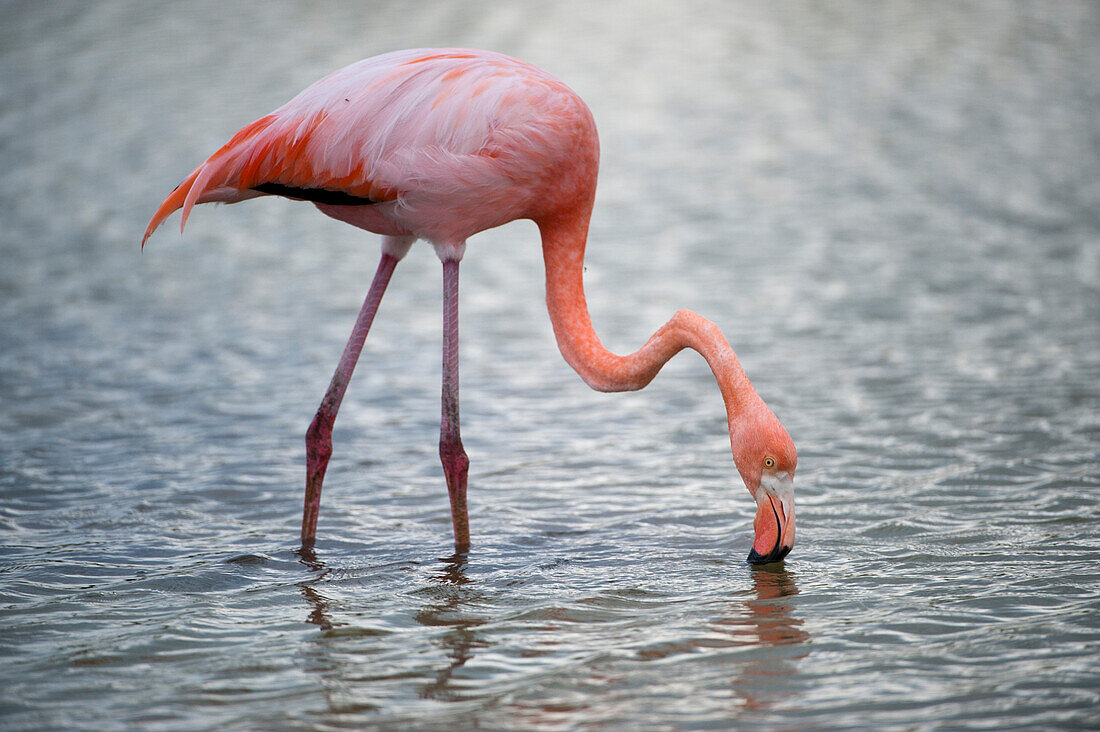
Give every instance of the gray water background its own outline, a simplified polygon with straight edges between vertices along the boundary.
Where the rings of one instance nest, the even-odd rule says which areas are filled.
[[[0,53],[0,727],[7,729],[520,729],[1084,728],[1100,726],[1100,510],[1100,11],[1095,3],[363,3],[2,3]],[[462,267],[462,392],[474,545],[468,557],[450,557],[450,518],[437,453],[441,270],[430,248],[419,244],[398,269],[337,422],[315,556],[295,554],[304,470],[303,434],[324,390],[377,262],[377,240],[301,205],[274,199],[196,210],[182,239],[176,216],[139,252],[144,225],[170,188],[233,133],[332,69],[388,49],[439,45],[490,47],[546,67],[588,100],[600,129],[604,162],[585,275],[595,326],[612,349],[632,351],[678,307],[694,308],[719,324],[799,447],[797,547],[783,565],[746,566],[754,505],[732,469],[720,397],[701,358],[682,354],[642,393],[591,393],[558,356],[542,301],[542,269],[536,229],[525,221],[475,237]]]

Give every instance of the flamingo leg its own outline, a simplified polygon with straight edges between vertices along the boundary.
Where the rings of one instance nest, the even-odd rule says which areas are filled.
[[[327,391],[306,433],[307,475],[301,535],[302,545],[306,549],[314,545],[323,479],[332,453],[331,435],[334,422],[342,400],[382,297],[398,260],[394,255],[384,252],[365,300]]]
[[[458,302],[458,284],[459,262],[456,258],[443,261],[444,285],[443,353],[442,386],[442,412],[439,450],[449,492],[456,551],[463,552],[469,548],[469,526],[466,497],[469,460],[461,441],[459,417]]]

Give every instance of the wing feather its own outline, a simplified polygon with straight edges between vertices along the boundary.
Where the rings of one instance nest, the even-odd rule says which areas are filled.
[[[182,208],[181,230],[194,204],[213,201],[234,202],[261,195],[255,188],[264,184],[342,192],[358,198],[395,203],[391,210],[405,228],[427,238],[470,235],[478,229],[470,214],[456,211],[458,200],[504,199],[500,193],[541,172],[534,146],[522,161],[508,151],[513,144],[538,142],[536,115],[546,112],[546,101],[565,88],[544,72],[509,58],[485,52],[443,50],[398,52],[368,59],[340,70],[310,86],[282,107],[246,126],[201,165],[164,200],[148,226],[143,243],[170,213]],[[516,210],[502,210],[496,215],[515,217]],[[448,232],[438,228],[449,217]]]

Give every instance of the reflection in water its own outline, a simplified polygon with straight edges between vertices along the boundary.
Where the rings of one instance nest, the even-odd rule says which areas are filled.
[[[445,651],[447,656],[446,666],[427,673],[435,678],[418,692],[421,698],[447,701],[460,699],[458,685],[453,679],[454,672],[463,666],[473,656],[473,649],[488,646],[486,642],[477,637],[473,629],[485,621],[481,618],[468,614],[465,610],[477,597],[469,587],[471,581],[464,572],[468,559],[466,553],[457,553],[449,557],[440,559],[442,566],[428,576],[431,584],[414,594],[426,596],[431,600],[412,616],[420,624],[429,628],[443,628],[445,632],[431,637],[431,642]],[[301,594],[311,607],[307,622],[326,632],[347,624],[333,619],[331,610],[334,603],[315,589],[314,585],[332,571],[317,558],[312,549],[302,548],[297,551],[300,563],[319,574],[311,580],[299,584]],[[319,664],[318,668],[330,671],[340,664],[331,661]]]
[[[752,710],[768,709],[781,701],[789,701],[788,690],[776,681],[791,676],[796,672],[794,662],[809,655],[807,651],[792,649],[786,652],[776,652],[770,649],[786,646],[801,646],[809,640],[809,634],[801,628],[803,621],[793,615],[793,603],[787,599],[797,595],[799,591],[793,574],[788,571],[781,562],[752,568],[754,598],[734,604],[734,614],[716,621],[717,629],[732,639],[734,646],[754,646],[761,652],[752,654],[745,662],[739,665],[739,672],[733,683],[733,691],[742,701],[741,708]]]
[[[313,608],[306,622],[319,626],[323,630],[329,630],[342,623],[334,623],[331,618],[330,611],[331,601],[324,597],[312,585],[324,578],[331,570],[327,567],[316,556],[312,548],[302,547],[295,552],[301,563],[319,574],[307,582],[300,583],[299,587],[302,595]]]
[[[305,622],[315,625],[322,631],[306,654],[308,661],[302,668],[318,676],[320,691],[324,697],[329,712],[340,714],[355,712],[373,711],[376,707],[372,704],[346,698],[344,691],[347,679],[354,677],[359,670],[355,665],[348,663],[346,654],[339,653],[329,641],[329,632],[347,623],[332,619],[332,612],[336,603],[320,593],[314,586],[331,573],[332,569],[318,559],[312,549],[303,547],[295,551],[300,563],[318,574],[313,578],[298,584],[300,592],[311,608]]]
[[[459,685],[453,681],[453,674],[472,657],[474,648],[484,648],[489,644],[478,637],[473,629],[483,623],[483,619],[466,614],[463,608],[470,605],[475,595],[467,586],[472,581],[464,575],[468,555],[464,552],[440,559],[444,566],[430,576],[436,585],[431,597],[437,601],[425,605],[414,617],[416,621],[427,627],[448,628],[445,632],[433,638],[433,642],[448,653],[448,664],[435,672],[435,680],[422,688],[419,694],[421,698],[449,701],[459,699]]]

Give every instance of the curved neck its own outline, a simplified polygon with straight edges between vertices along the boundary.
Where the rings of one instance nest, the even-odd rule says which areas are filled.
[[[607,350],[600,341],[591,323],[583,288],[583,263],[589,216],[583,215],[540,223],[546,272],[547,306],[559,348],[564,358],[592,389],[606,392],[636,390],[645,387],[672,357],[682,349],[689,348],[701,354],[711,368],[722,394],[731,428],[735,419],[764,406],[724,336],[715,324],[689,310],[680,310],[637,351],[622,357]]]

